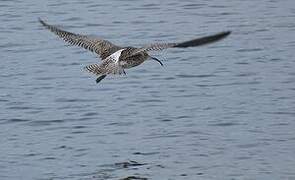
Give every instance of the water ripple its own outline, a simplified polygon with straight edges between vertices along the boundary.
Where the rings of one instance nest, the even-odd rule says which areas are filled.
[[[99,180],[114,179],[294,179],[295,160],[294,155],[294,111],[295,107],[294,96],[295,89],[294,72],[294,21],[295,13],[293,1],[271,1],[263,0],[259,3],[228,1],[138,1],[134,0],[114,1],[75,0],[63,1],[37,1],[5,0],[0,2],[1,37],[0,90],[0,179],[95,179]],[[177,49],[170,49],[152,54],[166,61],[163,69],[156,64],[147,62],[140,66],[128,70],[126,76],[106,78],[101,84],[95,84],[95,77],[81,70],[85,65],[101,61],[93,54],[89,54],[86,50],[71,47],[46,30],[38,22],[38,17],[67,30],[83,34],[93,34],[119,45],[134,45],[139,46],[156,42],[178,42],[226,30],[232,30],[232,35],[222,41],[202,47]]]

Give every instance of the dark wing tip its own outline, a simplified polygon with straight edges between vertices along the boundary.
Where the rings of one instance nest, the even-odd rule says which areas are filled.
[[[41,24],[42,25],[48,29],[50,29],[50,25],[49,25],[43,20],[39,17],[38,20]]]
[[[231,34],[231,31],[223,31],[225,32],[221,32],[220,35],[221,36],[223,36],[220,38],[224,38]]]
[[[38,20],[44,27],[46,24],[39,16]]]
[[[222,34],[225,36],[229,35],[230,33],[231,35],[231,31],[226,31],[219,33]]]
[[[184,48],[186,47],[190,47],[199,46],[215,42],[220,40],[226,37],[230,34],[231,34],[231,31],[223,31],[225,32],[221,32],[214,35],[202,37],[203,38],[192,39],[194,40],[187,41],[180,43],[176,44],[174,47]]]

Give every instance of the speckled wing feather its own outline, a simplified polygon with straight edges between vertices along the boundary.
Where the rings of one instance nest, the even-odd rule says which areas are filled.
[[[78,34],[69,32],[52,25],[49,25],[39,18],[39,22],[45,27],[52,32],[69,44],[79,46],[83,48],[91,51],[97,54],[103,59],[104,59],[109,56],[113,53],[120,49],[122,48],[118,46],[117,46],[106,40],[101,39]]]
[[[220,40],[224,38],[230,34],[232,32],[228,31],[225,31],[227,32],[223,32],[213,35],[204,37],[191,40],[179,43],[161,43],[151,44],[144,47],[140,48],[136,51],[135,51],[133,55],[145,51],[154,51],[163,50],[169,48],[182,48],[199,46],[215,42]]]
[[[94,74],[98,76],[99,75],[116,74],[120,74],[124,73],[124,71],[122,67],[119,62],[119,58],[121,54],[121,52],[125,49],[122,49],[117,51],[105,59],[103,60],[101,64],[92,64],[85,67],[85,69],[89,72]]]

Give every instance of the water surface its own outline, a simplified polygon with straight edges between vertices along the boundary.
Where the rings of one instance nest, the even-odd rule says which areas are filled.
[[[0,85],[0,180],[24,179],[55,180],[63,179],[92,180],[133,178],[132,177],[152,179],[276,179],[295,179],[295,87],[294,58],[295,36],[295,1],[262,0],[258,1],[181,1],[173,0],[160,2],[155,0],[137,1],[128,0],[118,1],[73,0],[62,2],[57,0],[47,1],[37,1],[12,0],[0,2]],[[49,23],[59,25],[68,31],[99,36],[120,45],[128,45],[137,46],[154,42],[181,41],[226,30],[232,30],[233,34],[222,42],[198,48],[171,49],[154,55],[165,62],[164,68],[152,61],[127,71],[127,77],[107,78],[97,85],[94,77],[82,70],[84,66],[99,61],[95,55],[77,47],[68,46],[41,26],[37,20],[39,16]]]

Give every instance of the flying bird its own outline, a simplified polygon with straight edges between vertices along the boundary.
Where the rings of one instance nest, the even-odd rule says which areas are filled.
[[[187,41],[176,43],[156,43],[137,48],[129,46],[119,46],[114,44],[109,41],[102,39],[85,35],[69,32],[61,29],[56,26],[48,24],[39,18],[39,22],[46,28],[55,34],[69,44],[79,46],[83,48],[91,51],[97,54],[101,58],[102,62],[99,64],[92,64],[85,67],[87,71],[94,74],[99,77],[96,80],[97,84],[107,76],[107,75],[126,74],[125,70],[139,65],[145,61],[149,59],[157,61],[163,67],[163,63],[158,59],[150,55],[149,52],[163,50],[169,48],[183,48],[199,46],[215,42],[220,40],[228,36],[232,32],[228,31],[222,32],[212,35],[194,39]]]

